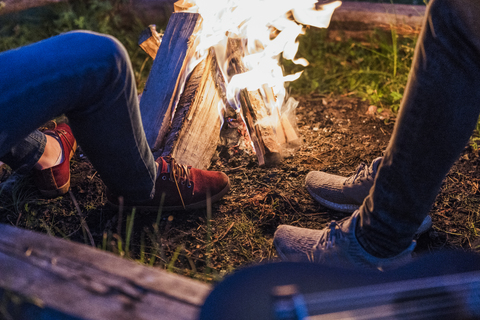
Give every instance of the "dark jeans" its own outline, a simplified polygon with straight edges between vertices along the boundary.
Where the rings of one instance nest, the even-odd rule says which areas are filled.
[[[135,81],[129,57],[124,47],[115,38],[90,32],[70,32],[30,45],[0,53],[0,160],[15,169],[26,171],[31,169],[43,153],[46,137],[36,129],[49,120],[64,114],[68,117],[71,128],[79,144],[112,192],[139,201],[149,199],[154,192],[154,183],[156,175],[156,168],[154,160],[146,141],[139,110]]]
[[[417,45],[413,64],[395,128],[383,161],[378,171],[374,186],[360,209],[360,219],[357,227],[359,240],[367,250],[371,248],[374,254],[393,255],[408,247],[416,230],[428,213],[447,173],[460,154],[470,137],[476,124],[480,110],[480,2],[473,0],[432,0],[429,5],[424,26]]]

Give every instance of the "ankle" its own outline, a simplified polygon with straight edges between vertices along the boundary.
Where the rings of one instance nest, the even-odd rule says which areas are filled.
[[[390,258],[394,257],[403,252],[405,248],[401,249],[398,248],[390,242],[379,241],[378,237],[370,237],[371,233],[365,231],[365,229],[358,226],[358,220],[355,229],[355,235],[358,242],[363,249],[368,253],[377,258]],[[384,244],[383,246],[379,243]]]
[[[34,166],[34,168],[38,170],[42,170],[50,168],[63,162],[66,159],[63,159],[63,148],[60,140],[53,136],[46,134],[47,143],[46,141],[44,152],[40,158]]]

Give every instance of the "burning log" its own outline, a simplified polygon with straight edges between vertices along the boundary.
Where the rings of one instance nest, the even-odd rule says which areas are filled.
[[[206,169],[208,166],[215,152],[220,136],[221,123],[220,122],[219,109],[225,107],[222,98],[215,80],[217,70],[215,56],[212,48],[206,59],[196,66],[187,82],[185,89],[179,101],[171,126],[171,128],[165,139],[164,145],[161,151],[161,156],[166,156],[171,155],[181,163],[191,165],[197,168]]]
[[[174,13],[168,24],[162,43],[158,49],[159,59],[155,59],[140,105],[144,127],[149,144],[155,156],[172,156],[180,163],[189,165],[202,169],[207,168],[216,149],[220,135],[219,103],[221,108],[225,107],[217,87],[215,79],[217,70],[215,58],[213,51],[196,67],[185,83],[183,93],[179,96],[180,87],[183,81],[182,77],[186,76],[186,66],[195,49],[195,33],[198,28],[200,21],[198,14],[186,13]],[[151,26],[143,32],[140,40],[141,46],[150,56],[156,56],[155,45],[158,37],[155,29]]]
[[[262,87],[265,97],[263,98],[259,90],[253,91],[241,90],[240,97],[241,112],[254,147],[260,166],[274,166],[281,162],[282,158],[282,146],[289,143],[294,144],[299,144],[300,139],[289,120],[285,116],[281,116],[278,109],[270,106],[275,102],[273,90],[266,85]],[[229,39],[227,51],[230,62],[230,71],[231,75],[245,72],[246,70],[241,60],[242,52],[242,47],[241,40],[235,39]],[[267,117],[277,120],[270,124],[264,124],[259,121]],[[276,114],[271,115],[273,109]]]
[[[199,14],[185,13],[173,13],[168,24],[161,44],[158,53],[161,59],[155,59],[140,102],[140,107],[144,129],[148,143],[152,151],[158,151],[166,134],[170,127],[170,123],[181,90],[180,86],[188,63],[195,51],[195,35],[201,23],[201,18]]]

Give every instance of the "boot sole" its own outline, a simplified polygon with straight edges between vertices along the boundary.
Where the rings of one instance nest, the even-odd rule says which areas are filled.
[[[189,210],[202,209],[207,207],[207,199],[202,201],[186,205],[185,208],[182,206],[163,206],[161,210],[166,212],[170,211]],[[230,189],[230,182],[228,181],[227,185],[220,192],[216,194],[211,196],[211,203],[219,201]],[[159,205],[155,206],[147,206],[137,205],[135,206],[124,206],[125,209],[130,209],[134,207],[140,210],[153,211],[153,210],[157,211],[159,209]],[[107,203],[111,206],[115,208],[119,208],[119,206],[109,201]]]
[[[322,198],[315,193],[314,193],[307,185],[306,188],[310,195],[318,202],[327,208],[337,211],[345,213],[352,213],[358,209],[359,209],[360,205],[350,204],[340,204],[329,201],[323,198]]]

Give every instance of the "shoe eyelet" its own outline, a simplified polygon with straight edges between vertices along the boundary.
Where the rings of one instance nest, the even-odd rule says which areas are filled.
[[[183,179],[181,182],[182,185],[185,185],[185,181]]]
[[[166,176],[162,176],[162,180],[166,180]]]
[[[192,187],[192,184],[188,184],[187,187],[190,188]]]

